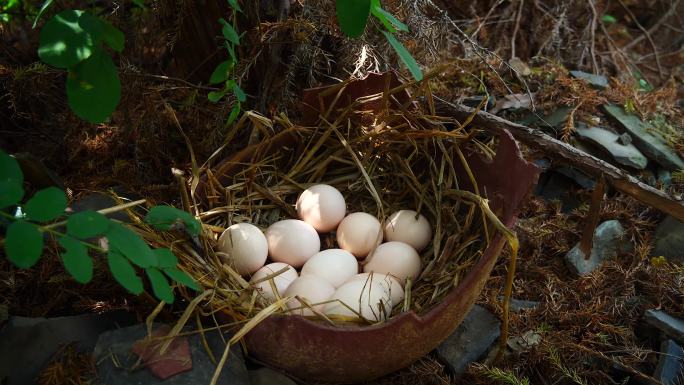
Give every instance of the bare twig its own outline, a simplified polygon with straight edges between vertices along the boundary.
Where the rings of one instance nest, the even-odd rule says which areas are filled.
[[[590,35],[591,33],[590,42],[590,56],[591,56],[594,73],[597,75],[599,74],[598,70],[598,66],[596,61],[595,40],[595,33],[597,26],[598,14],[593,0],[588,0],[588,2],[592,11],[592,18],[590,26]]]
[[[626,50],[631,48],[640,42],[645,38],[653,34],[660,26],[664,24],[664,23],[678,8],[679,4],[681,0],[676,0],[669,8],[667,12],[655,23],[647,30],[645,34],[639,36],[629,43],[622,47],[622,48]]]
[[[519,30],[522,13],[522,9],[524,4],[524,0],[519,0],[519,6],[517,12],[515,24],[511,39],[511,58],[515,58],[516,56],[516,48],[515,41]]]
[[[637,26],[644,34],[651,46],[654,53],[655,59],[657,65],[659,77],[661,81],[664,80],[664,76],[662,68],[660,61],[660,57],[658,53],[658,49],[651,36],[648,30],[647,30],[640,24],[638,20],[630,9],[626,6],[622,0],[618,0],[621,5],[631,17]]]

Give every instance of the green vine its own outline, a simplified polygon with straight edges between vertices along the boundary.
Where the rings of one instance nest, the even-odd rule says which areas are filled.
[[[167,303],[174,303],[174,296],[169,279],[195,290],[201,290],[191,277],[177,268],[178,260],[171,250],[164,248],[153,249],[132,229],[95,211],[82,211],[68,216],[66,220],[54,222],[66,214],[67,200],[65,192],[53,186],[40,190],[24,203],[23,174],[16,160],[0,150],[0,216],[9,221],[3,242],[6,256],[17,268],[28,269],[35,265],[42,255],[46,234],[56,239],[63,250],[60,255],[66,271],[79,283],[89,283],[93,276],[93,263],[89,251],[106,255],[109,268],[115,280],[132,293],[138,295],[144,291],[143,281],[137,273],[135,266],[144,270],[150,282],[154,295]],[[192,236],[200,235],[201,227],[198,221],[188,213],[169,206],[153,206],[145,217],[146,222],[158,229],[166,231],[181,226]],[[107,238],[107,248],[95,243],[102,237]]]
[[[218,84],[223,83],[223,89],[219,91],[213,91],[208,93],[208,99],[212,102],[217,102],[230,92],[236,97],[236,102],[233,107],[225,124],[229,125],[237,119],[241,111],[241,104],[246,101],[246,95],[237,82],[235,75],[235,68],[238,62],[238,58],[236,52],[236,48],[240,43],[240,36],[237,31],[236,26],[236,16],[237,12],[243,12],[236,0],[227,0],[233,10],[232,23],[227,21],[223,17],[218,20],[223,25],[222,29],[222,33],[224,40],[224,45],[229,55],[228,59],[217,65],[210,77],[209,84]]]
[[[420,81],[423,77],[422,71],[414,58],[394,35],[399,32],[408,32],[409,28],[390,13],[383,9],[379,0],[336,0],[336,11],[337,19],[341,29],[348,37],[355,38],[361,36],[365,30],[369,17],[371,14],[382,23],[385,29],[381,31],[392,47],[413,76],[415,80]]]

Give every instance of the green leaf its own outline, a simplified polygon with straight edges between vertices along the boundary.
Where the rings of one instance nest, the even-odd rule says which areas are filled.
[[[240,103],[236,103],[233,107],[226,122],[226,126],[231,124],[236,120],[239,115],[241,111],[241,107]]]
[[[155,268],[147,268],[146,272],[151,283],[153,291],[156,297],[161,300],[171,305],[174,301],[174,297],[172,288],[169,285],[168,281],[161,271]]]
[[[109,46],[116,51],[119,52],[123,51],[125,38],[123,33],[118,29],[108,22],[98,17],[86,12],[84,12],[79,18],[78,22],[80,27],[91,35],[94,45],[101,41],[105,42]]]
[[[15,180],[0,180],[0,209],[15,205],[20,202],[24,195],[24,192],[22,184]]]
[[[607,24],[613,24],[617,23],[617,19],[613,16],[609,14],[604,14],[601,19],[602,21],[603,22]]]
[[[133,4],[142,9],[145,9],[146,7],[144,3],[144,0],[132,0]]]
[[[178,262],[178,260],[171,250],[164,248],[152,249],[155,254],[157,258],[158,262],[158,267],[163,268],[175,268]]]
[[[124,258],[121,254],[114,250],[110,250],[107,257],[110,270],[114,278],[126,289],[130,292],[137,295],[143,292],[143,283],[141,278],[137,275],[135,270],[128,260]]]
[[[69,217],[67,221],[67,233],[79,239],[86,239],[102,235],[106,233],[109,227],[110,223],[109,219],[102,214],[95,211],[87,211],[77,212]]]
[[[243,102],[246,100],[246,96],[244,92],[240,87],[235,81],[231,79],[231,80],[228,81],[228,85],[233,91],[236,97],[239,102]]]
[[[385,36],[390,44],[394,49],[411,73],[415,80],[420,81],[423,77],[422,71],[413,57],[399,41],[390,33],[386,31],[381,31]]]
[[[94,47],[93,41],[90,35],[80,27],[78,21],[83,12],[80,10],[66,10],[52,17],[41,29],[40,34],[38,53],[41,60],[46,63],[55,67],[67,69],[72,67],[91,56]]]
[[[183,223],[190,234],[195,235],[199,235],[201,228],[200,223],[190,214],[182,210],[169,206],[153,206],[146,216],[145,221],[158,229],[167,231],[179,223]]]
[[[228,2],[232,8],[236,10],[236,11],[243,12],[239,5],[238,0],[228,0]]]
[[[20,185],[23,184],[23,173],[16,159],[12,157],[5,152],[0,149],[0,181],[17,181]]]
[[[19,220],[12,223],[7,230],[4,248],[6,254],[10,261],[20,268],[24,269],[29,268],[35,264],[39,259],[42,253],[43,247],[43,236],[37,225],[21,220]]]
[[[370,0],[336,0],[336,13],[338,22],[343,33],[352,38],[358,37],[364,32],[370,12]]]
[[[215,69],[211,75],[209,82],[211,84],[216,84],[225,82],[229,76],[229,72],[232,68],[234,64],[232,61],[228,60],[219,64]]]
[[[39,191],[30,199],[28,201],[23,208],[28,218],[34,221],[49,221],[57,218],[63,213],[67,206],[67,199],[64,191],[56,187],[49,187]]]
[[[227,41],[226,41],[225,45],[227,50],[228,51],[230,56],[233,63],[233,66],[238,62],[236,53],[231,43]]]
[[[66,251],[61,254],[64,266],[69,273],[75,280],[81,283],[87,283],[92,279],[93,273],[93,263],[88,253],[85,245],[81,242],[69,236],[64,236],[59,238],[58,242]]]
[[[83,119],[92,123],[100,123],[106,120],[115,110],[120,100],[121,86],[116,68],[109,55],[99,49],[94,49],[93,54],[87,59],[74,68],[69,74],[66,85],[69,104],[74,113]]]
[[[220,91],[212,91],[208,93],[208,100],[215,103],[219,101],[221,99],[226,95],[227,91],[228,90],[224,89]]]
[[[54,1],[55,0],[46,0],[41,7],[33,23],[32,27],[34,30],[36,26],[39,19],[41,18],[44,13],[50,6]]]
[[[198,284],[186,273],[176,268],[165,268],[163,270],[165,274],[175,281],[183,285],[196,291],[200,291],[202,290]]]
[[[145,268],[152,266],[157,266],[157,261],[155,255],[147,244],[136,233],[125,226],[114,222],[110,222],[109,228],[106,234],[110,247],[121,253],[132,262],[140,267]]]
[[[234,44],[239,45],[239,36],[237,32],[232,25],[225,20],[226,19],[221,18],[219,21],[223,26],[222,32],[224,37],[226,39]]]
[[[371,0],[371,13],[382,22],[389,31],[394,33],[398,30],[406,32],[409,30],[408,26],[400,21],[393,15],[382,8],[379,0]]]

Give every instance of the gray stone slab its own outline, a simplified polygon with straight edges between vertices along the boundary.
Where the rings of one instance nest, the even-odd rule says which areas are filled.
[[[661,345],[659,360],[655,371],[653,377],[660,381],[664,385],[679,385],[684,383],[684,349],[672,340],[666,340]]]
[[[196,385],[209,384],[216,369],[202,344],[200,334],[193,334],[188,337],[192,359],[192,370],[177,375],[164,380],[160,380],[144,367],[136,367],[137,356],[131,353],[131,349],[136,341],[144,338],[147,334],[146,325],[140,324],[103,333],[98,340],[94,351],[99,383],[103,385]],[[250,385],[250,381],[240,346],[233,346],[218,381],[218,385]],[[216,360],[220,359],[224,351],[225,346],[218,333],[214,331],[205,334],[210,349]],[[155,323],[155,327],[161,326]]]
[[[444,362],[451,371],[456,374],[462,374],[470,363],[478,360],[485,355],[500,335],[500,321],[491,313],[481,306],[475,305],[465,318],[457,330],[438,346],[436,350],[436,354],[439,359]]]
[[[574,77],[585,81],[592,86],[596,88],[603,89],[608,87],[608,80],[605,76],[601,75],[597,75],[577,70],[569,71],[569,73]]]
[[[264,367],[254,370],[250,370],[249,374],[251,385],[297,385],[296,382],[291,379],[283,374],[269,368]]]
[[[70,317],[42,318],[11,317],[0,333],[0,383],[7,385],[35,384],[37,377],[55,352],[65,344],[74,343],[79,351],[91,351],[94,347],[99,334],[105,331],[116,327],[115,323],[107,317],[93,314],[88,314]]]
[[[636,147],[645,155],[659,164],[664,168],[668,170],[673,171],[684,168],[684,162],[667,144],[657,133],[650,132],[647,125],[636,116],[625,112],[623,108],[615,105],[604,105],[603,107],[607,114],[629,133],[633,140]]]
[[[620,252],[624,252],[631,248],[631,244],[625,242],[629,242],[623,239],[625,232],[621,224],[616,220],[610,220],[602,223],[595,230],[591,252],[589,258],[585,260],[585,255],[581,251],[579,242],[566,254],[565,259],[570,269],[578,275],[585,275],[590,273],[600,266],[604,261],[617,256]]]
[[[684,264],[684,223],[671,216],[667,216],[658,226],[654,234],[654,247],[651,253],[652,256],[664,256],[668,261],[681,264]]]
[[[645,312],[644,317],[647,324],[657,328],[667,335],[669,337],[680,343],[684,343],[684,320],[672,316],[662,310],[650,309]]]
[[[610,154],[616,163],[637,169],[644,169],[648,163],[648,159],[632,144],[623,144],[627,141],[622,140],[620,135],[600,127],[577,127],[576,131],[579,137],[592,143],[598,146],[602,149]]]

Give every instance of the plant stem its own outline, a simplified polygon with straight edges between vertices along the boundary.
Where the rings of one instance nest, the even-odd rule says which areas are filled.
[[[135,201],[103,209],[96,211],[101,214],[106,215],[120,211],[145,203],[147,199],[142,199]],[[56,222],[43,227],[46,229],[51,229],[62,226],[66,225],[67,221],[65,219],[64,221]]]

